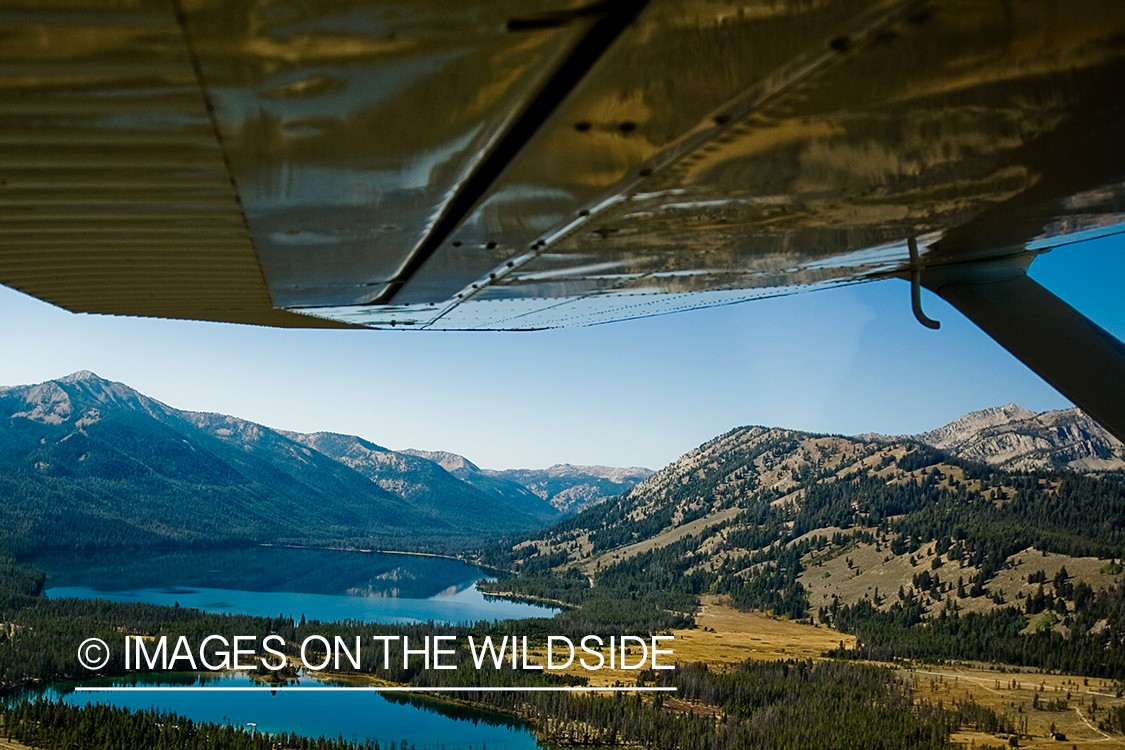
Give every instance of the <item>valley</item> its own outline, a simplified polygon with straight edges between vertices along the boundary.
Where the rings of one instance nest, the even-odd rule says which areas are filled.
[[[678,668],[674,673],[645,671],[479,672],[463,661],[447,676],[408,661],[392,670],[377,662],[330,670],[337,677],[424,688],[444,685],[571,686],[647,685],[677,687],[675,697],[615,697],[561,693],[470,694],[452,703],[521,717],[542,743],[679,747],[920,747],[1072,744],[1125,743],[1125,535],[1125,477],[1121,446],[1074,410],[1036,415],[1011,406],[970,414],[945,427],[915,437],[820,435],[762,425],[738,428],[705,443],[661,470],[561,465],[535,470],[486,470],[457,454],[418,450],[392,451],[357,435],[283,432],[225,415],[178,411],[120,384],[81,372],[46,384],[0,389],[4,549],[0,575],[0,681],[10,687],[76,676],[72,644],[89,632],[164,634],[214,632],[279,633],[291,652],[308,632],[385,634],[470,633],[473,625],[366,623],[351,608],[281,613],[271,599],[249,615],[227,604],[205,611],[212,591],[232,590],[238,600],[257,600],[256,586],[293,586],[298,602],[321,586],[369,597],[412,597],[409,568],[295,546],[412,551],[439,568],[460,564],[428,555],[449,555],[504,574],[476,585],[484,593],[559,605],[551,620],[513,608],[492,626],[500,633],[531,633],[532,658],[543,658],[547,635],[671,634]],[[44,577],[25,557],[51,549],[101,549],[91,568],[119,578],[128,591],[113,602],[43,597]],[[144,575],[171,571],[184,578],[162,594]],[[376,565],[363,585],[345,582],[364,565]],[[334,565],[315,572],[317,555],[339,555]]]
[[[820,436],[756,427],[733,431],[693,451],[616,500],[511,546],[493,559],[538,574],[546,566],[558,578],[611,579],[625,569],[661,577],[671,586],[692,592],[730,593],[736,602],[802,618],[826,620],[825,608],[869,603],[881,613],[908,602],[926,619],[947,611],[985,614],[1026,601],[1029,615],[1056,607],[1062,621],[1076,606],[1054,605],[1061,591],[1069,602],[1077,585],[1084,603],[1090,592],[1113,588],[1123,580],[1119,560],[1125,536],[1116,518],[1123,506],[1121,479],[1054,472],[1009,472],[966,461],[911,441]],[[754,583],[770,577],[787,583],[754,591]]]
[[[950,735],[950,741],[969,747],[1006,746],[1011,735],[1018,734],[1020,747],[1072,747],[1086,749],[1125,744],[1118,717],[1125,714],[1125,698],[1119,681],[1040,671],[1036,669],[956,661],[936,663],[910,663],[896,665],[896,677],[908,684],[915,701],[952,706],[971,703],[994,713],[977,724],[970,721]],[[856,637],[827,628],[773,617],[761,612],[736,610],[720,597],[704,596],[692,629],[675,631],[674,651],[681,662],[703,662],[720,671],[731,669],[748,659],[766,662],[781,660],[822,660],[824,652],[839,647],[854,648]],[[635,672],[605,670],[589,682],[593,685],[610,685],[635,680]],[[669,698],[665,703],[671,710],[689,712],[707,711],[706,705]],[[579,674],[581,670],[569,670],[568,674]]]

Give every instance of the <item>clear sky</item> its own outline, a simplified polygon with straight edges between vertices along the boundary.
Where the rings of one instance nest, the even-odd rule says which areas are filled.
[[[177,408],[228,413],[275,427],[303,431],[327,430],[360,435],[387,447],[454,451],[487,468],[541,467],[557,463],[663,466],[701,443],[738,425],[759,424],[820,432],[905,434],[936,428],[969,411],[1012,402],[1037,411],[1070,407],[1069,403],[936,296],[925,294],[924,309],[943,326],[931,332],[912,319],[906,282],[888,281],[719,308],[591,327],[527,333],[382,331],[289,331],[233,325],[74,315],[0,286],[0,384],[38,383],[82,369],[128,384]],[[1058,249],[1034,261],[1030,274],[1119,338],[1125,338],[1125,241],[1115,236]]]

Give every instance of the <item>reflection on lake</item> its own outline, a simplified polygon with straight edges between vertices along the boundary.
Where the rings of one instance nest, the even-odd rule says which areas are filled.
[[[21,698],[60,700],[72,705],[99,703],[136,710],[154,709],[175,712],[192,720],[228,724],[268,733],[293,733],[309,737],[342,735],[349,740],[375,739],[382,746],[405,739],[418,748],[488,748],[516,750],[532,750],[537,744],[526,723],[503,715],[416,696],[388,695],[365,690],[341,691],[292,691],[287,694],[284,688],[273,690],[266,686],[251,691],[229,692],[152,692],[148,691],[103,693],[73,692],[76,685],[200,685],[232,687],[254,685],[248,676],[237,674],[167,674],[65,683],[22,691]],[[301,679],[301,685],[318,685],[315,680]]]
[[[482,569],[454,560],[414,555],[257,547],[219,550],[174,550],[43,554],[31,562],[48,573],[46,595],[53,598],[93,598],[198,608],[208,612],[291,617],[330,621],[352,619],[367,622],[468,622],[551,616],[558,610],[485,597],[473,584],[487,575]]]

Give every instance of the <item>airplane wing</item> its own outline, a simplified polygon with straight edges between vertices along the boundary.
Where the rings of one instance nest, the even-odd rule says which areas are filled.
[[[287,2],[268,0],[0,0],[0,282],[73,311],[286,326],[518,330],[600,323],[886,278],[910,279],[920,322],[922,286],[942,295],[1120,438],[1125,430],[1125,348],[1024,274],[1033,257],[1056,246],[1122,231],[1125,197],[1125,5],[1113,0],[992,2],[984,0],[540,0]]]

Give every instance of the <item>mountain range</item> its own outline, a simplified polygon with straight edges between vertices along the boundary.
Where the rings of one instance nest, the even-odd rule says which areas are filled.
[[[520,576],[497,585],[511,592],[581,604],[634,598],[655,612],[682,607],[704,592],[729,597],[734,604],[845,627],[857,609],[910,623],[965,611],[988,615],[1014,605],[1037,619],[1027,626],[1061,629],[1108,627],[1094,607],[1113,607],[1091,594],[1125,584],[1120,558],[1125,548],[1125,475],[1120,470],[1121,445],[1074,410],[1037,415],[1012,406],[971,414],[938,430],[915,437],[817,435],[788,429],[757,426],[737,428],[692,450],[620,496],[543,531],[514,536],[486,555],[489,563],[522,571]],[[1110,621],[1118,636],[1125,637],[1125,622]]]
[[[576,466],[569,464],[557,464],[545,469],[518,469],[500,470],[482,469],[462,456],[446,452],[408,449],[402,452],[434,461],[455,476],[474,486],[506,496],[517,496],[526,493],[545,501],[562,513],[575,513],[624,492],[653,474],[652,470],[641,467]]]
[[[84,546],[129,546],[173,543],[320,542],[402,546],[463,544],[501,533],[541,527],[575,505],[571,498],[601,499],[608,493],[624,491],[647,472],[578,467],[545,493],[539,485],[525,486],[505,472],[484,472],[462,458],[472,481],[463,480],[420,452],[396,452],[359,437],[329,433],[303,434],[277,430],[233,416],[178,410],[126,386],[84,371],[37,385],[0,387],[0,542],[17,549]]]
[[[971,413],[937,430],[910,437],[862,436],[855,438],[813,436],[779,428],[746,428],[726,434],[654,474],[649,469],[559,464],[546,469],[488,470],[455,453],[413,449],[394,451],[357,436],[323,432],[306,434],[274,429],[232,416],[175,409],[126,386],[84,371],[36,385],[0,387],[0,544],[17,549],[86,546],[108,547],[192,543],[302,542],[409,548],[463,546],[508,533],[536,538],[537,530],[618,495],[631,520],[569,539],[567,561],[604,564],[597,551],[638,544],[648,549],[736,518],[746,499],[771,492],[771,503],[800,505],[813,474],[828,482],[825,466],[838,465],[840,487],[861,477],[893,484],[904,482],[911,471],[884,471],[922,443],[956,454],[958,462],[984,461],[1000,469],[1070,469],[1110,475],[1125,466],[1123,446],[1076,409],[1036,414],[1012,405]],[[788,452],[768,451],[744,466],[724,453],[732,438],[792,445]],[[966,472],[955,467],[938,470],[955,478]],[[548,541],[542,551],[558,555],[558,545]],[[725,558],[717,546],[711,565]]]

